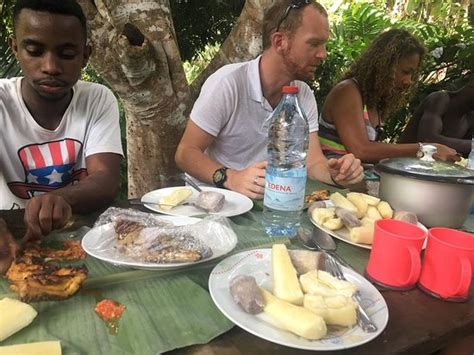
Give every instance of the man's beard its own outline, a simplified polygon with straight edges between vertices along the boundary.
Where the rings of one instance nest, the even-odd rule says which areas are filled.
[[[310,74],[310,73],[306,71],[298,65],[298,63],[292,59],[289,55],[285,54],[283,56],[283,61],[288,72],[293,80],[298,80],[310,83],[310,82],[314,81],[315,77],[315,73],[314,72]]]

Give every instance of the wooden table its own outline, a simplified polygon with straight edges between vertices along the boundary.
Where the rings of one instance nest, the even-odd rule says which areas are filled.
[[[449,303],[434,298],[417,289],[405,292],[383,291],[382,293],[388,305],[389,311],[389,322],[382,334],[372,341],[362,346],[342,351],[327,352],[333,354],[389,354],[393,353],[416,354],[430,354],[468,335],[474,335],[474,282],[470,291],[470,299],[464,303]],[[264,340],[250,334],[236,326],[231,330],[204,345],[196,345],[181,349],[174,350],[169,354],[304,354],[309,352],[281,346]],[[22,220],[22,211],[0,211],[0,216],[6,220],[14,236],[20,237],[24,232]],[[76,226],[91,225],[97,216],[97,214],[76,217]],[[357,252],[358,248],[344,245],[345,250]]]

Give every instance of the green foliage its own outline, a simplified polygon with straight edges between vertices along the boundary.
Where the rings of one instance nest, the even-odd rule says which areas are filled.
[[[207,44],[202,50],[198,50],[197,52],[190,61],[185,61],[183,64],[184,69],[188,83],[192,83],[199,75],[202,71],[212,59],[218,52],[220,48],[219,42],[214,44]]]
[[[13,7],[13,1],[5,0],[0,2],[0,71],[0,78],[5,78],[18,76],[20,72],[20,68],[16,61],[13,53],[10,49],[8,45],[8,38],[13,31],[11,18]]]

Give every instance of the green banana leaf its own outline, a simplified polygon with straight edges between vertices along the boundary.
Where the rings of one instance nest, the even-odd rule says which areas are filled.
[[[88,279],[79,293],[66,301],[36,302],[31,305],[39,312],[32,324],[5,340],[0,345],[8,345],[51,340],[60,340],[64,354],[155,354],[194,344],[203,344],[232,328],[233,324],[216,308],[207,290],[208,277],[212,269],[220,260],[213,261],[182,269],[158,271],[137,270],[113,266],[88,256],[84,262],[89,270]],[[269,246],[275,241],[265,236],[260,225],[258,213],[252,211],[242,216],[235,217],[231,225],[238,236],[239,242],[233,253],[246,249]],[[94,309],[97,302],[103,298],[114,299],[127,307],[118,324],[118,331],[116,335],[111,334],[107,325],[95,314]],[[0,298],[17,296],[11,291],[6,280],[0,279]],[[88,229],[82,227],[73,234],[78,241]],[[71,232],[51,236],[56,239],[70,238]],[[289,243],[287,238],[278,241]]]

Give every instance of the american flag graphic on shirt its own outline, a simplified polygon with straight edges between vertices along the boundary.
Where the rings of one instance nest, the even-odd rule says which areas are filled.
[[[12,192],[17,196],[23,198],[30,198],[40,193],[44,193],[70,184],[86,175],[86,169],[74,170],[75,166],[79,156],[82,152],[82,143],[73,139],[65,138],[67,139],[25,146],[19,149],[18,155],[25,172],[25,182],[12,182],[8,184]]]

